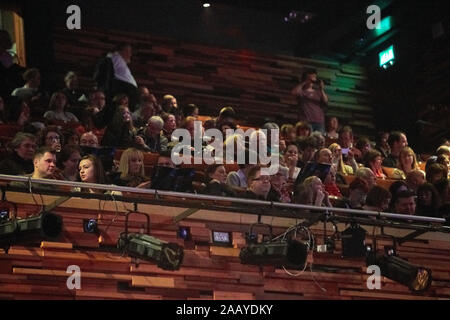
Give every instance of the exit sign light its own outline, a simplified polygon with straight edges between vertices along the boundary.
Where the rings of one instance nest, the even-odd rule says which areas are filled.
[[[379,53],[379,66],[385,69],[390,66],[394,64],[395,58],[394,48],[392,44],[390,47],[383,51]]]

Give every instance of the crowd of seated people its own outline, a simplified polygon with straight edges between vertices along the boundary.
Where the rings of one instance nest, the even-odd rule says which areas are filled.
[[[199,182],[198,187],[184,190],[216,196],[234,197],[319,206],[372,210],[440,217],[445,216],[450,200],[449,181],[450,145],[436,146],[438,151],[428,159],[420,158],[408,144],[407,136],[403,131],[381,132],[376,136],[376,143],[365,137],[355,137],[352,128],[347,125],[341,127],[338,117],[329,117],[325,133],[313,130],[311,124],[305,121],[294,123],[268,123],[260,128],[268,130],[267,135],[258,130],[256,137],[271,142],[270,130],[281,128],[278,155],[280,164],[276,173],[270,176],[263,174],[263,164],[238,163],[233,169],[216,159],[216,164],[194,166],[195,175],[173,164],[170,156],[172,148],[179,142],[171,138],[176,129],[184,128],[194,137],[194,124],[201,110],[189,101],[180,101],[171,93],[164,95],[159,102],[157,96],[144,86],[136,87],[136,96],[132,98],[125,92],[105,92],[96,87],[85,93],[79,89],[77,71],[69,71],[59,87],[50,95],[40,88],[41,73],[34,67],[23,72],[24,83],[0,98],[0,125],[16,125],[18,132],[10,137],[2,137],[2,157],[0,161],[0,174],[21,175],[37,178],[55,179],[141,188],[151,188],[158,185],[154,172],[166,172],[173,177],[174,184]],[[214,128],[225,134],[227,130],[239,128],[239,110],[226,106],[217,116],[201,123],[202,132]],[[213,143],[214,139],[204,139],[201,144],[202,151]],[[147,154],[160,154],[153,163],[146,163]],[[239,144],[239,139],[235,136],[228,138],[226,143]],[[248,150],[249,146],[243,143],[246,155],[262,150]],[[265,151],[272,153],[277,151],[270,145]],[[98,192],[97,190],[78,188],[83,192]],[[163,166],[167,171],[154,170]],[[172,187],[165,184],[168,191]],[[120,151],[120,158],[115,156]]]

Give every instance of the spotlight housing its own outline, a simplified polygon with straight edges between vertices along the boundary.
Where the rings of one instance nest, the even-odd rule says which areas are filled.
[[[190,241],[192,238],[191,234],[190,229],[189,227],[184,227],[180,226],[177,234],[179,238],[184,239],[186,241]]]
[[[307,257],[307,253],[308,249],[307,245],[302,242],[295,240],[290,240],[288,241],[268,242],[256,244],[250,244],[249,246],[242,248],[239,257],[242,264],[246,264],[262,266],[268,266],[283,267],[294,269],[302,269],[305,265]]]
[[[341,233],[342,245],[342,257],[366,257],[367,248],[365,247],[366,230],[356,224],[352,224],[352,225]]]
[[[127,233],[123,232],[119,237],[117,247],[122,250],[132,257],[144,260],[157,262],[157,266],[165,270],[178,270],[182,262],[184,255],[183,248],[175,243],[169,243],[145,234]]]
[[[85,233],[90,233],[99,234],[98,223],[97,219],[84,219],[83,222],[83,229]]]
[[[32,216],[24,219],[15,219],[9,220],[0,224],[0,247],[4,248],[7,251],[11,245],[15,244],[18,245],[33,245],[42,241],[43,240],[48,240],[53,241],[58,239],[62,231],[63,221],[61,217],[52,213],[44,212],[36,216]]]
[[[413,265],[406,261],[394,255],[381,254],[373,252],[369,252],[366,261],[367,266],[376,265],[380,267],[381,273],[384,276],[392,280],[407,286],[412,292],[422,292],[428,289],[432,281],[432,277],[431,270],[427,268]]]

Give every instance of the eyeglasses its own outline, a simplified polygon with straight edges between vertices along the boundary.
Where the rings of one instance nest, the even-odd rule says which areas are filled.
[[[51,141],[55,141],[53,140],[60,141],[60,137],[54,136],[50,136],[45,138],[47,139],[45,140]]]

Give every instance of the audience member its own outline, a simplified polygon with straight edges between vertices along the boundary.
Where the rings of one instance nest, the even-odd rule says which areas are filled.
[[[108,126],[102,139],[101,145],[105,146],[116,147],[118,148],[125,149],[134,146],[135,138],[137,131],[133,124],[130,112],[128,108],[124,106],[120,106],[117,110],[112,121],[111,125]]]
[[[80,161],[81,157],[81,151],[79,147],[75,145],[69,145],[64,146],[61,151],[58,155],[57,160],[57,167],[60,171],[63,179],[69,181],[77,181],[78,175],[78,165]]]
[[[247,178],[249,171],[255,165],[247,164],[239,164],[239,168],[241,168],[236,172],[237,171],[232,171],[228,173],[226,183],[231,186],[234,187],[242,188],[246,188],[248,187]]]
[[[79,82],[77,74],[73,71],[69,71],[64,78],[65,88],[61,90],[65,95],[67,97],[69,110],[79,118],[81,117],[81,112],[87,101],[86,95],[83,91],[79,89]]]
[[[399,180],[392,183],[389,188],[389,192],[391,193],[391,200],[389,206],[389,211],[391,212],[395,212],[395,202],[396,204],[398,194],[403,191],[409,191],[407,184],[403,180]]]
[[[358,165],[355,159],[355,156],[353,146],[353,132],[352,128],[348,126],[344,126],[339,132],[339,144],[341,147],[343,160],[345,164],[351,166],[354,173],[358,169]]]
[[[294,202],[299,204],[315,206],[321,207],[322,206],[328,207],[332,207],[328,194],[325,190],[321,180],[317,176],[312,176],[305,179],[303,183],[297,185],[294,196]]]
[[[291,143],[295,142],[296,138],[296,134],[294,126],[291,124],[284,124],[281,126],[280,133],[280,140],[285,140],[284,141],[286,146]],[[280,152],[281,150],[281,141],[280,142]]]
[[[296,123],[295,127],[295,131],[297,139],[301,137],[309,137],[312,132],[313,131],[311,126],[308,122],[304,121],[300,121]]]
[[[158,153],[167,150],[168,141],[166,137],[162,134],[162,130],[164,123],[160,116],[152,116],[148,121],[147,126],[141,129],[138,134],[135,138],[135,142],[138,148],[142,148],[144,151]]]
[[[369,168],[362,167],[357,170],[355,174],[356,177],[361,179],[365,181],[366,182],[369,189],[369,190],[374,186],[376,185],[376,178],[372,170]]]
[[[437,180],[434,184],[434,185],[440,196],[441,201],[443,204],[450,203],[450,179],[444,178],[443,179]]]
[[[426,169],[426,178],[427,182],[434,184],[437,181],[441,179],[449,177],[448,176],[448,171],[447,167],[443,165],[438,163],[434,163]]]
[[[305,71],[302,76],[301,83],[294,87],[291,92],[291,94],[299,98],[299,110],[298,115],[299,119],[304,119],[310,123],[313,130],[324,132],[325,130],[325,118],[323,109],[328,103],[328,97],[324,89],[325,88],[323,80],[317,78],[317,72],[312,69]],[[317,88],[313,86],[317,84]]]
[[[107,182],[106,176],[100,159],[93,155],[88,155],[81,158],[79,164],[79,176],[81,182],[99,184],[106,184]],[[74,191],[79,191],[93,193],[104,193],[102,190],[89,188],[87,189],[77,189]]]
[[[376,144],[375,149],[378,150],[381,154],[383,158],[385,158],[389,156],[390,152],[390,148],[388,142],[389,137],[389,133],[387,132],[381,131],[380,133],[379,131],[376,137]]]
[[[177,101],[175,97],[171,95],[165,95],[162,100],[161,107],[162,107],[162,111],[166,113],[173,114],[178,110],[178,106]]]
[[[360,137],[357,141],[355,146],[352,150],[354,154],[355,158],[355,160],[359,163],[363,163],[363,160],[365,155],[372,147],[369,139],[365,137]]]
[[[37,150],[33,158],[34,170],[30,178],[39,179],[53,179],[56,167],[56,155],[55,151],[48,147],[42,147]]]
[[[331,196],[339,197],[343,197],[339,188],[336,183],[336,179],[337,169],[336,165],[332,165],[329,172],[326,177],[324,181],[324,188],[327,193]]]
[[[64,137],[63,135],[57,126],[47,126],[42,132],[41,130],[40,139],[40,146],[45,146],[49,147],[56,152],[60,152],[61,150],[64,145]]]
[[[301,169],[301,168],[297,167],[298,159],[299,161],[298,153],[298,149],[296,145],[294,144],[290,144],[289,146],[288,144],[286,151],[284,155],[284,164],[288,169],[288,181],[292,182],[296,180],[299,173],[300,173]]]
[[[44,113],[44,117],[49,123],[61,121],[66,123],[69,122],[79,122],[78,118],[72,113],[65,110],[67,104],[67,100],[66,95],[62,92],[56,92],[51,96],[49,106],[50,110]]]
[[[193,104],[189,104],[184,106],[183,105],[182,112],[184,118],[191,116],[194,117],[197,121],[199,114],[199,108],[197,105]]]
[[[2,160],[0,162],[0,174],[13,175],[21,175],[30,174],[34,171],[33,158],[37,147],[36,140],[37,140],[35,136],[27,133],[19,132],[15,136],[9,144],[10,150],[11,148],[11,153]]]
[[[350,183],[349,188],[349,194],[348,198],[344,198],[340,199],[336,202],[336,207],[352,209],[357,209],[362,210],[364,205],[366,201],[367,195],[369,191],[369,187],[366,181],[362,179],[357,177]]]
[[[338,173],[345,176],[346,175],[353,175],[356,170],[354,171],[352,167],[353,166],[346,165],[343,160],[342,148],[341,148],[339,144],[335,143],[334,143],[329,146],[329,149],[332,153],[332,164],[336,165],[337,169],[337,173]]]
[[[176,128],[176,122],[175,117],[173,114],[163,113],[161,116],[164,122],[162,135],[163,134],[165,136],[169,143],[172,141],[172,134],[173,132]]]
[[[92,132],[85,132],[80,138],[80,147],[85,147],[98,148],[99,146],[98,139],[96,135]]]
[[[288,179],[289,169],[280,165],[278,172],[270,177],[271,189],[268,193],[276,193],[270,198],[279,198],[280,202],[285,203],[291,203],[291,193],[289,189]]]
[[[147,124],[149,119],[155,115],[156,108],[155,105],[153,98],[152,100],[153,95],[149,95],[147,96],[143,96],[140,101],[139,107],[137,109],[132,115],[133,122],[137,128],[143,127]]]
[[[395,213],[411,215],[414,215],[416,210],[415,195],[412,191],[408,190],[404,190],[406,191],[399,191],[396,196],[396,201],[395,199],[394,205]]]
[[[32,68],[26,71],[23,75],[23,79],[25,80],[25,84],[23,87],[14,89],[14,90],[11,94],[12,96],[16,96],[22,101],[26,101],[35,100],[39,98],[39,89],[41,81],[41,75],[38,69]]]
[[[302,168],[304,168],[308,162],[312,161],[315,153],[317,149],[315,143],[314,139],[310,137],[302,137],[296,141],[300,154],[299,160],[297,164],[297,167]]]
[[[120,186],[134,187],[141,188],[148,188],[150,184],[150,178],[145,175],[144,158],[143,154],[140,150],[133,148],[129,148],[124,151],[121,156],[119,166],[119,173],[118,171],[117,176],[113,181],[113,183]]]
[[[330,149],[326,148],[323,148],[321,149],[315,153],[314,158],[315,162],[317,163],[328,164],[332,164],[332,153]]]
[[[390,148],[390,153],[383,161],[382,165],[386,167],[397,168],[399,167],[399,156],[402,149],[408,145],[407,138],[405,134],[401,132],[397,131],[395,131],[390,133],[388,140],[388,144]]]
[[[398,161],[398,169],[402,170],[403,174],[403,179],[405,179],[407,174],[412,171],[415,170],[420,169],[416,159],[416,156],[413,150],[409,147],[405,147],[400,151]]]
[[[416,214],[422,216],[435,217],[439,217],[438,209],[441,205],[441,201],[439,193],[433,185],[429,183],[426,183],[418,187],[417,192],[417,199]]]
[[[370,168],[375,175],[375,177],[381,179],[385,179],[386,177],[387,176],[383,173],[382,166],[382,157],[381,153],[377,150],[375,149],[371,149],[366,152],[363,158],[363,162],[365,167]]]
[[[426,181],[425,174],[426,173],[421,170],[411,170],[406,176],[406,183],[409,189],[415,192],[417,192],[418,187],[425,183]]]
[[[391,196],[390,192],[383,188],[378,186],[373,186],[369,191],[366,198],[366,202],[364,206],[363,207],[364,210],[381,212],[385,212],[388,210],[390,201],[391,201]]]
[[[234,190],[226,184],[227,177],[227,173],[224,165],[218,164],[210,165],[206,168],[206,174],[207,184],[204,193],[210,195],[214,195],[224,197],[233,197],[237,195]]]
[[[330,140],[337,140],[339,137],[338,128],[339,130],[339,121],[337,117],[333,116],[327,118],[326,126],[326,130],[325,137],[329,139]]]
[[[137,83],[130,70],[127,64],[130,64],[133,53],[131,44],[127,43],[120,43],[116,48],[116,52],[108,53],[107,56],[112,62],[114,72],[114,76],[111,83],[111,90],[109,94],[112,98],[117,94],[126,94],[129,99],[129,107],[131,111],[135,111],[135,106],[137,105],[139,96]]]
[[[270,180],[270,176],[266,175],[261,175],[261,166],[253,166],[248,172],[247,180],[248,184],[247,191],[244,196],[245,198],[262,200],[273,201],[279,202],[279,199],[272,199],[268,198],[269,192],[271,188]]]

